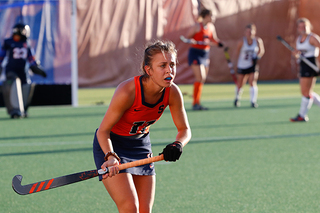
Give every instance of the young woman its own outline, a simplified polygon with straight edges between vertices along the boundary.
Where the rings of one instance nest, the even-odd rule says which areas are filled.
[[[301,92],[302,96],[300,108],[299,113],[296,117],[290,119],[290,121],[295,122],[300,121],[305,122],[309,120],[307,114],[313,103],[315,103],[320,107],[320,98],[318,94],[313,91],[316,81],[316,77],[319,74],[315,71],[304,62],[300,60],[300,80],[299,78]],[[311,32],[311,28],[312,28],[311,24],[309,20],[305,18],[301,18],[297,20],[297,26],[298,36],[296,40],[296,44],[295,51],[292,53],[298,58],[300,54],[307,58],[311,63],[318,65],[317,58],[319,54],[320,40],[319,36]]]
[[[265,51],[264,46],[262,39],[256,36],[256,26],[253,24],[249,24],[245,27],[244,36],[239,40],[235,54],[236,54],[235,58],[237,59],[236,69],[238,76],[236,91],[236,95],[234,103],[235,108],[240,106],[240,99],[243,91],[242,87],[248,80],[250,87],[251,107],[256,108],[258,107],[257,100],[258,92],[257,81],[259,74],[257,63],[258,59],[259,59],[263,56]]]
[[[192,69],[195,77],[193,96],[193,110],[207,110],[208,108],[204,107],[200,104],[200,100],[202,92],[203,85],[205,82],[208,74],[210,61],[210,46],[217,46],[222,47],[223,45],[218,38],[216,32],[215,28],[213,24],[215,20],[210,10],[205,9],[200,12],[199,17],[199,23],[197,23],[191,28],[187,34],[186,38],[190,38],[193,44],[189,50],[188,58],[188,62]]]
[[[175,139],[163,149],[164,159],[167,161],[174,161],[178,160],[182,152],[182,148],[188,143],[191,137],[191,132],[183,102],[182,94],[177,85],[173,83],[176,73],[177,52],[173,43],[169,42],[157,41],[146,48],[144,54],[144,59],[142,65],[143,75],[128,79],[120,84],[116,90],[104,117],[95,135],[93,147],[95,162],[98,169],[112,166],[109,173],[102,176],[102,182],[117,206],[120,213],[142,212],[151,212],[154,200],[155,192],[155,172],[154,165],[150,164],[119,171],[117,165],[128,162],[145,158],[152,156],[151,145],[149,135],[149,127],[158,120],[167,106],[169,106],[173,120],[178,132]]]

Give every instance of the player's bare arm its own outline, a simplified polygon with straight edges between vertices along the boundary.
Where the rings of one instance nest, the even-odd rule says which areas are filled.
[[[320,37],[318,35],[314,34],[313,33],[310,37],[310,41],[309,39],[310,44],[316,47],[320,48]]]
[[[178,133],[175,140],[181,142],[184,146],[188,143],[191,138],[191,131],[187,117],[183,102],[183,98],[182,94],[180,90],[176,84],[172,84],[170,92],[169,104],[170,110],[173,120],[174,123],[177,129]]]
[[[255,38],[257,39],[258,47],[259,47],[258,56],[257,54],[258,58],[260,58],[264,55],[265,51],[264,44],[263,45],[263,40],[259,37]]]
[[[212,31],[212,36],[210,44],[212,46],[218,46],[220,41],[217,35],[216,29],[214,25],[213,24],[209,24],[208,22],[208,24]]]
[[[194,35],[199,31],[200,31],[201,27],[200,29],[200,25],[201,24],[197,23],[192,27],[190,28],[186,35],[186,38],[191,39],[191,42],[195,44],[196,44],[196,42],[193,38]]]
[[[113,126],[118,122],[125,111],[130,108],[134,101],[135,93],[135,88],[133,79],[129,79],[118,86],[114,94],[107,111],[101,123],[97,132],[97,135],[100,146],[104,153],[106,153],[110,151],[113,152],[112,144],[110,138],[110,133]],[[119,163],[117,159],[113,156],[110,156],[107,161],[103,164],[101,168],[104,169],[113,165],[118,165]],[[103,178],[114,175],[119,172],[115,169],[117,168],[112,168],[109,173],[103,176]]]

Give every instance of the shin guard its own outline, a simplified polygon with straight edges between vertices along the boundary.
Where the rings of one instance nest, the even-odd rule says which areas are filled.
[[[15,77],[16,78],[11,78],[5,81],[2,86],[4,101],[8,113],[11,117],[12,118],[19,117],[23,117],[25,113],[24,106],[21,82],[19,78]]]

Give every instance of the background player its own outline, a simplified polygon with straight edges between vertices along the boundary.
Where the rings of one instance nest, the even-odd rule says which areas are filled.
[[[256,26],[253,24],[249,24],[245,27],[244,36],[238,41],[237,48],[235,53],[235,57],[237,60],[236,67],[236,71],[238,75],[238,78],[236,90],[236,95],[234,103],[235,108],[240,106],[240,99],[243,91],[242,87],[247,81],[250,85],[250,93],[251,107],[255,108],[258,107],[257,100],[258,92],[257,81],[259,74],[257,63],[258,59],[259,59],[263,56],[265,51],[264,46],[262,39],[256,36]]]
[[[2,83],[3,94],[5,105],[7,109],[8,114],[13,118],[27,117],[27,110],[30,104],[32,98],[33,92],[31,82],[28,75],[28,71],[29,67],[36,74],[46,77],[46,73],[38,66],[27,42],[27,40],[30,34],[30,30],[29,26],[22,23],[17,23],[13,28],[12,33],[12,37],[4,40],[4,42],[0,51],[0,66],[6,56],[7,58],[7,62],[5,66],[5,72],[6,80]],[[2,65],[0,69],[2,70]]]
[[[110,170],[109,174],[103,176],[103,183],[112,198],[116,204],[119,211],[127,213],[134,212],[151,212],[154,200],[155,192],[155,170],[153,164],[128,169],[119,171],[116,165],[140,159],[146,158],[152,155],[151,145],[149,135],[149,126],[158,120],[167,106],[169,106],[172,117],[178,131],[174,142],[168,145],[163,149],[164,159],[167,161],[174,161],[178,160],[182,152],[182,147],[186,145],[191,137],[191,132],[184,107],[182,94],[177,85],[173,83],[176,73],[177,53],[173,42],[167,42],[157,41],[146,48],[144,54],[144,60],[142,64],[143,75],[135,77],[121,83],[117,88],[112,99],[105,115],[95,135],[93,147],[94,156],[97,169],[113,166]]]
[[[202,92],[203,85],[205,82],[208,74],[210,61],[210,46],[217,46],[222,47],[223,45],[218,38],[216,32],[215,26],[213,25],[215,18],[210,10],[204,8],[199,15],[199,22],[194,25],[188,32],[186,37],[192,41],[193,43],[189,51],[188,58],[188,62],[192,69],[195,77],[193,96],[193,110],[206,110],[208,109],[200,104],[200,100]],[[203,44],[197,44],[198,42]]]
[[[304,62],[300,60],[300,76],[299,80],[302,97],[301,102],[299,113],[296,117],[290,119],[290,121],[295,122],[300,121],[304,122],[309,120],[307,114],[313,103],[313,102],[320,106],[320,98],[318,94],[313,91],[316,81],[316,77],[319,74],[311,68]],[[312,28],[311,24],[309,20],[305,18],[301,18],[297,20],[297,28],[298,36],[296,40],[296,50],[292,53],[298,58],[300,53],[310,61],[315,64],[319,64],[316,59],[319,54],[320,40],[319,36],[311,32],[311,28]]]

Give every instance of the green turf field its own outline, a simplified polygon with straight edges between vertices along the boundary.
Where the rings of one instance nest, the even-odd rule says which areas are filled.
[[[241,108],[233,108],[234,85],[230,84],[212,85],[205,85],[203,96],[203,104],[211,109],[207,111],[191,111],[191,85],[181,85],[181,89],[184,94],[187,112],[193,135],[192,139],[186,147],[180,160],[175,163],[156,162],[157,180],[156,196],[153,212],[158,213],[216,212],[220,213],[241,212],[287,212],[291,213],[312,212],[320,212],[320,139],[320,108],[314,105],[309,112],[310,121],[306,123],[289,123],[289,117],[296,116],[300,106],[299,83],[274,84],[259,84],[259,108],[253,109],[249,107],[249,86],[245,87]],[[14,175],[21,174],[23,176],[22,185],[95,168],[91,148],[93,133],[100,123],[105,112],[114,88],[110,89],[80,89],[79,94],[79,107],[75,108],[69,106],[49,107],[31,107],[29,112],[30,118],[18,120],[10,120],[4,108],[0,108],[0,212],[117,212],[116,207],[101,183],[96,178],[51,190],[23,196],[16,194],[11,187],[11,181]],[[160,153],[166,144],[174,141],[176,132],[170,113],[167,109],[160,120],[151,129],[151,136],[154,154]]]

